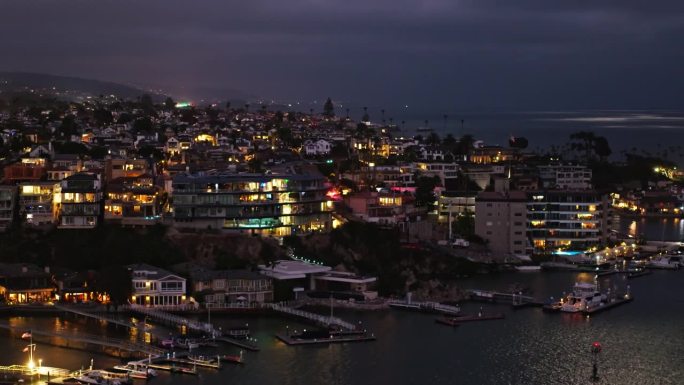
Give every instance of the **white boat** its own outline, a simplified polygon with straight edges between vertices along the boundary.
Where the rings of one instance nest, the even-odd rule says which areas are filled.
[[[535,265],[523,265],[521,266],[515,266],[515,268],[517,271],[524,272],[537,272],[541,271],[541,266]]]
[[[560,311],[574,313],[588,311],[600,306],[607,301],[607,296],[599,291],[597,283],[575,283],[572,293],[569,294],[558,303]]]
[[[201,345],[197,342],[192,340],[186,339],[182,340],[178,339],[177,341],[176,339],[174,345],[177,347],[190,350],[199,348]]]
[[[669,257],[665,256],[662,256],[651,259],[647,264],[648,268],[662,269],[675,270],[680,268],[680,264],[678,260],[674,260]]]
[[[143,364],[129,363],[125,365],[118,365],[114,366],[114,369],[126,372],[133,378],[143,379],[147,379],[151,377],[157,377],[157,372],[153,369],[147,367]]]

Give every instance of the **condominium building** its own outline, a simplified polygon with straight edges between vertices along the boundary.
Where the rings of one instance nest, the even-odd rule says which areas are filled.
[[[528,192],[527,212],[528,228],[528,234],[536,252],[547,251],[561,249],[584,249],[594,246],[606,244],[610,223],[609,219],[610,203],[608,196],[593,190],[548,190],[544,191]]]
[[[211,228],[278,236],[317,231],[327,231],[331,229],[332,221],[332,203],[326,196],[327,189],[324,177],[316,171],[289,168],[280,172],[275,171],[261,174],[247,173],[180,174],[173,178],[173,188],[172,207],[175,226],[204,229]]]
[[[60,192],[54,194],[54,199],[53,203],[56,205],[58,216],[58,227],[65,229],[71,228],[75,229],[94,228],[98,223],[101,212],[102,198],[101,184],[99,176],[87,173],[79,173],[66,178],[60,182]]]
[[[593,190],[549,190],[539,191],[482,192],[476,198],[475,223],[476,234],[487,240],[491,251],[514,254],[543,253],[560,249],[584,250],[590,247],[605,244],[608,236],[610,221],[608,196]]]

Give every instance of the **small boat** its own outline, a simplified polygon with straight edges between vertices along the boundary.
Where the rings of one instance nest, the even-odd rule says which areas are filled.
[[[672,258],[665,256],[660,256],[650,260],[647,264],[648,268],[657,269],[676,270],[680,268],[680,264],[678,260],[673,260]]]
[[[111,372],[104,370],[88,370],[81,373],[85,376],[103,382],[114,384],[117,382],[121,384],[132,384],[132,377],[127,373],[119,373]]]
[[[125,365],[117,365],[112,368],[120,371],[129,373],[130,377],[140,379],[146,379],[157,376],[157,372],[154,369],[148,368],[143,365],[133,364],[134,363],[129,363]]]
[[[228,362],[230,362],[238,364],[244,364],[243,356],[241,351],[239,355],[225,355],[221,356],[221,361]]]
[[[175,346],[182,349],[186,349],[190,350],[199,348],[200,346],[201,345],[197,342],[189,339],[178,339],[174,341],[174,346]]]

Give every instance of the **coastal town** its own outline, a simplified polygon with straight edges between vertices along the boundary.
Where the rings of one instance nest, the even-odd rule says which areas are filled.
[[[184,338],[151,336],[134,346],[90,337],[81,343],[121,357],[143,357],[118,369],[147,379],[154,369],[196,374],[196,366],[219,367],[222,359],[165,353],[167,348],[213,346],[217,338],[242,349],[259,350],[248,329],[238,328],[227,333],[215,328],[209,318],[229,314],[276,314],[316,325],[321,330],[287,331],[274,337],[289,345],[374,341],[376,333],[332,314],[334,308],[368,311],[395,309],[439,314],[438,323],[454,327],[467,322],[503,319],[504,313],[462,313],[462,302],[483,302],[591,315],[632,301],[630,286],[619,292],[601,291],[598,278],[615,274],[631,279],[651,273],[649,269],[675,270],[684,266],[679,243],[645,237],[632,225],[622,232],[616,222],[650,217],[684,220],[684,174],[662,154],[625,152],[622,160],[613,155],[606,138],[583,130],[571,135],[561,147],[537,151],[528,150],[528,138],[511,136],[503,146],[485,143],[466,131],[464,121],[450,122],[445,114],[443,126],[455,128],[447,133],[425,125],[413,131],[382,111],[361,110],[357,121],[347,109],[328,98],[320,111],[299,112],[285,106],[249,103],[198,104],[156,99],[146,94],[132,100],[103,95],[60,99],[46,91],[31,91],[0,100],[0,243],[0,311],[9,314],[75,314],[133,328],[118,315],[133,314],[183,331]],[[459,283],[460,278],[505,271],[536,272],[543,270],[592,273],[590,282],[578,282],[567,296],[548,300],[517,286],[501,291],[469,289]],[[120,376],[92,370],[75,381],[85,383],[99,375],[119,382]],[[223,360],[242,362],[242,353]]]

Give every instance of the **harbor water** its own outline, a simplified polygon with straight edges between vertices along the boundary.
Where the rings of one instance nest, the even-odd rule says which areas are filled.
[[[335,315],[351,321],[360,321],[378,337],[372,342],[290,347],[277,341],[273,335],[286,329],[303,329],[310,326],[279,317],[212,316],[212,322],[225,328],[248,323],[262,351],[244,353],[245,365],[226,364],[222,370],[200,369],[198,376],[162,373],[151,382],[162,385],[199,384],[417,384],[591,384],[591,343],[598,340],[603,346],[599,366],[600,384],[684,384],[684,368],[681,364],[684,350],[684,272],[657,271],[650,275],[629,280],[618,274],[600,278],[601,288],[619,292],[630,289],[635,298],[633,302],[590,317],[574,314],[548,314],[537,308],[512,309],[506,305],[468,303],[463,306],[463,313],[474,314],[480,310],[506,313],[503,320],[467,323],[455,328],[437,324],[434,315],[393,310],[365,312],[335,310]],[[506,273],[466,279],[461,282],[464,287],[492,290],[520,289],[539,299],[557,298],[571,289],[574,281],[594,279],[591,274],[560,272]],[[90,333],[133,338],[129,330],[82,318],[45,316],[41,317],[12,317],[6,322],[24,329]],[[98,369],[121,363],[120,359],[85,351],[51,346],[39,342],[35,357],[43,359],[43,365],[75,369],[88,366],[92,357]],[[28,357],[22,350],[26,343],[3,330],[0,334],[0,364],[24,363]],[[219,349],[206,348],[205,354],[237,354],[238,348],[221,345]],[[156,333],[167,333],[159,325]],[[316,309],[323,314],[330,309]]]

